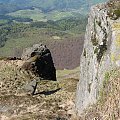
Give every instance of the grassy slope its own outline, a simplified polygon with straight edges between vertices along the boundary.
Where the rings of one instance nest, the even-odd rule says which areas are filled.
[[[41,10],[37,9],[33,10],[28,9],[24,10],[19,10],[15,12],[9,13],[8,15],[18,18],[16,17],[26,18],[30,18],[34,20],[32,21],[45,21],[45,17],[46,15],[44,13],[43,14]]]
[[[20,51],[24,48],[31,46],[34,44],[42,42],[43,43],[47,43],[47,44],[52,41],[54,42],[55,41],[69,40],[73,40],[77,38],[82,34],[84,34],[85,28],[85,26],[87,22],[87,17],[86,19],[83,15],[81,18],[68,18],[56,21],[40,22],[34,22],[30,24],[19,23],[15,23],[7,25],[1,26],[0,33],[2,37],[0,39],[2,45],[2,42],[6,44],[0,48],[0,55],[3,56],[7,56],[12,55],[13,57],[20,49]],[[59,15],[57,15],[57,18],[55,18],[54,14],[56,14],[57,13],[52,13],[55,19],[59,19]],[[7,32],[3,32],[3,30],[5,31]],[[16,50],[16,53],[15,52]]]
[[[25,10],[21,10],[7,14],[13,17],[28,18],[34,19],[32,20],[35,21],[41,21],[54,20],[52,21],[60,20],[64,18],[70,17],[74,17],[75,16],[73,12],[71,11],[59,11],[55,10],[47,13],[45,13],[40,10],[36,8],[37,9],[31,10],[29,9]],[[80,16],[80,13],[79,14]]]
[[[57,20],[58,20],[69,17],[74,17],[74,14],[70,11],[52,11],[53,12],[49,12],[47,15],[47,19],[56,21]]]
[[[36,43],[40,43],[40,42],[44,43],[52,41],[64,40],[65,37],[71,38],[69,37],[74,37],[73,35],[67,34],[63,36],[61,36],[61,32],[59,31],[58,31],[51,29],[52,30],[48,29],[46,29],[42,28],[44,29],[35,28],[31,28],[24,32],[19,32],[18,36],[16,33],[14,36],[16,35],[17,37],[18,38],[11,36],[9,36],[8,40],[9,39],[6,43],[4,47],[0,48],[0,52],[1,56],[5,56],[14,55],[15,50],[24,48],[31,46]],[[55,36],[57,36],[61,39],[56,39]]]
[[[63,70],[57,70],[57,73],[56,73],[58,80],[61,79],[69,77],[71,77],[75,76],[73,77],[79,79],[79,74],[80,68],[78,66],[77,68],[70,70],[65,69]]]

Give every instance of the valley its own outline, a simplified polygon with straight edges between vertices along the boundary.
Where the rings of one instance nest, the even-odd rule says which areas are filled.
[[[58,69],[72,69],[79,66],[80,56],[79,58],[77,57],[81,55],[84,38],[85,29],[86,29],[88,15],[89,7],[94,4],[106,1],[106,0],[85,1],[79,0],[73,0],[75,1],[67,0],[62,1],[60,0],[48,0],[47,2],[44,0],[38,1],[40,0],[23,0],[19,1],[13,0],[0,0],[0,56],[2,57],[11,56],[15,56],[20,57],[21,54],[23,49],[32,45],[40,42],[47,45],[51,50],[53,55],[54,61],[57,68]],[[64,50],[66,50],[69,52],[64,52]]]
[[[1,48],[0,49],[0,56],[4,57],[9,56],[13,56],[20,57],[23,49],[37,43],[42,43],[47,45],[50,49],[52,53],[56,67],[58,68],[56,69],[65,69],[63,68],[69,69],[67,68],[71,69],[76,67],[80,65],[79,64],[80,58],[78,57],[82,52],[83,41],[84,37],[85,25],[87,24],[87,20],[86,17],[82,16],[82,18],[68,18],[56,21],[49,21],[45,22],[41,21],[37,22],[33,22],[28,24],[22,23],[13,23],[4,25],[0,27],[0,34],[1,34],[0,38],[1,43],[0,44]],[[66,51],[67,49],[67,52],[63,52]],[[72,63],[72,67],[71,65]]]

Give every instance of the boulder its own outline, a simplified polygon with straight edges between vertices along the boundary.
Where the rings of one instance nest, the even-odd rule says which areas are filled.
[[[28,71],[30,71],[36,75],[37,76],[43,79],[52,80],[56,81],[56,69],[55,69],[51,54],[50,50],[44,45],[42,44],[36,44],[34,45],[32,46],[34,47],[27,48],[24,50],[21,58],[23,59],[21,60],[25,60],[25,62],[22,67],[24,69]]]
[[[91,105],[96,104],[101,97],[103,97],[102,93],[105,87],[104,84],[106,80],[106,75],[108,78],[108,72],[112,70],[116,69],[120,67],[120,56],[119,58],[120,52],[120,19],[118,19],[114,21],[108,14],[109,9],[107,8],[107,4],[102,4],[96,5],[92,7],[91,8],[88,20],[88,24],[86,28],[86,31],[84,43],[83,52],[81,56],[80,63],[80,78],[79,82],[77,86],[76,101],[76,108],[78,115],[81,115],[84,111],[86,109]],[[112,10],[117,9],[116,5],[120,2],[119,0],[117,4],[115,1],[111,1],[112,5],[110,8]],[[110,115],[106,115],[104,116],[108,116]],[[119,10],[120,6],[118,9]],[[91,117],[90,120],[92,119]]]

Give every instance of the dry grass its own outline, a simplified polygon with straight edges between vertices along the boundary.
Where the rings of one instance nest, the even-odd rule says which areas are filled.
[[[85,112],[81,118],[81,120],[83,119],[84,120],[119,120],[120,116],[120,70],[114,70],[108,73],[106,73],[105,78],[103,85],[103,87],[100,92],[100,96],[99,100],[96,104],[92,106],[87,110]]]
[[[62,80],[55,82],[57,81],[49,81],[47,80],[43,81],[39,81],[36,92],[37,93],[33,96],[26,92],[22,90],[23,86],[32,81],[35,77],[35,76],[22,70],[20,70],[20,67],[23,63],[23,61],[15,60],[10,60],[12,61],[6,60],[1,60],[0,63],[0,120],[70,120],[71,114],[70,112],[68,115],[68,111],[71,110],[74,105],[74,101],[76,88],[78,80],[79,79],[69,78],[69,77],[64,79],[63,75],[61,79]]]

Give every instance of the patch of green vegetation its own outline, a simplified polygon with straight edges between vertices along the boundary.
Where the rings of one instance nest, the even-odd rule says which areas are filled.
[[[78,67],[72,70],[65,69],[63,70],[57,70],[56,73],[58,79],[61,78],[65,77],[67,75],[73,74],[79,72],[80,70],[80,68]]]
[[[97,60],[100,64],[100,62],[104,54],[107,50],[107,42],[106,44],[107,40],[107,33],[105,28],[102,29],[105,35],[104,34],[104,38],[102,42],[103,42],[102,45],[99,45],[98,48],[99,49],[97,55]]]
[[[120,1],[118,0],[112,0],[114,1],[111,0],[107,3],[108,7],[108,14],[111,19],[116,20],[120,17]]]
[[[9,13],[8,15],[16,18],[18,17],[19,18],[29,18],[33,20],[34,21],[46,21],[46,15],[40,10],[36,8],[36,9],[31,10],[29,9],[16,11],[16,12]]]
[[[98,44],[98,40],[96,38],[92,38],[91,41],[94,46],[97,46]]]
[[[91,41],[93,45],[93,46],[97,46],[98,45],[98,41],[96,37],[96,22],[97,24],[96,19],[95,17],[94,22],[94,30],[91,36]]]
[[[6,57],[2,57],[1,55],[0,60],[6,60],[8,58]]]
[[[8,23],[9,21],[5,19],[0,19],[0,26]]]
[[[98,41],[96,37],[96,20],[94,18],[94,30],[91,36],[91,41],[93,45],[93,46],[97,46],[98,45]]]
[[[14,18],[17,22],[17,18],[26,19],[24,18],[28,19],[27,18],[31,19],[35,22],[36,21],[42,21],[47,22],[45,21],[51,20],[55,21],[60,20],[65,18],[76,17],[81,16],[81,14],[76,11],[76,15],[74,10],[74,12],[72,11],[64,11],[66,10],[61,11],[57,10],[51,11],[46,13],[37,8],[33,8],[35,9],[30,9],[20,10],[7,14],[8,15],[12,17],[14,17]]]
[[[85,112],[81,118],[85,119],[84,118],[92,120],[92,119],[96,118],[96,119],[98,118],[99,120],[99,118],[103,120],[105,119],[108,120],[115,120],[119,119],[119,102],[120,86],[119,87],[120,79],[120,69],[116,69],[109,71],[105,73],[105,77],[103,83],[103,87],[102,85],[99,93],[99,98],[96,104],[93,105],[89,107],[85,110]]]
[[[89,83],[88,86],[88,91],[90,94],[91,90],[91,83]]]
[[[112,12],[116,15],[116,19],[118,19],[120,16],[120,9],[116,9],[118,10],[114,10],[114,12]]]
[[[108,96],[109,96],[110,91],[111,93],[110,89],[111,89],[110,87],[111,83],[110,85],[111,80],[109,79],[114,78],[114,79],[119,76],[119,70],[111,70],[110,72],[106,72],[105,75],[102,88],[101,89],[99,93],[100,97],[99,101],[101,105],[106,101],[107,97]],[[113,90],[114,88],[115,87],[112,87]],[[113,92],[115,91],[111,91]],[[114,84],[114,81],[113,82]]]
[[[1,28],[0,31],[0,47],[3,47],[5,43],[7,40],[7,35],[9,31],[7,29]]]
[[[111,73],[107,72],[105,74],[104,80],[105,79],[103,83],[103,87],[104,86],[108,83],[108,81],[110,78],[110,74]]]
[[[94,50],[94,54],[97,54],[99,50],[97,46]]]
[[[83,33],[84,33],[86,28],[87,22],[87,17],[86,16],[82,16],[80,17],[76,17],[68,18],[57,21],[56,20],[56,24],[58,24],[58,25],[61,30],[68,31],[69,30],[74,33],[80,33],[78,34]]]
[[[101,45],[99,45],[98,50],[99,48],[99,52],[97,54],[97,60],[100,64],[100,62],[103,56],[107,49],[107,45],[105,44]]]
[[[59,20],[70,17],[74,17],[74,14],[70,11],[51,11],[53,12],[49,12],[47,15],[47,19],[49,20],[53,20],[55,21]]]
[[[33,21],[33,20],[29,18],[19,17],[21,16],[17,17],[6,15],[0,15],[0,20],[8,21],[6,22],[5,23],[0,25],[1,26],[8,24],[11,24],[13,22],[20,22],[25,23],[23,22],[28,23]]]

